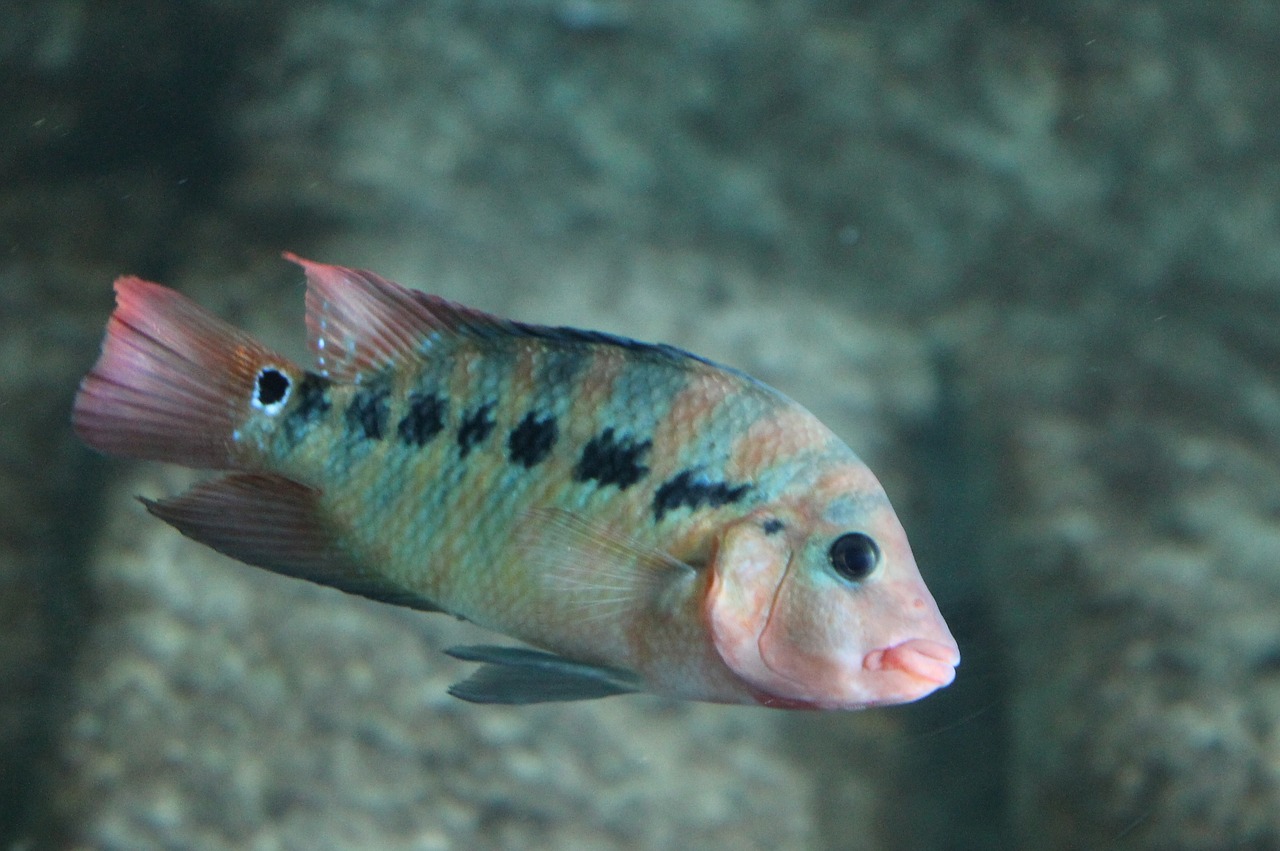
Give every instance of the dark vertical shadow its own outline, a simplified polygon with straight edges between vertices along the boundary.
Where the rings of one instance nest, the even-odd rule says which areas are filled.
[[[92,621],[92,600],[84,569],[101,517],[96,488],[91,483],[102,479],[103,462],[82,452],[80,462],[64,472],[67,480],[46,493],[41,507],[47,515],[46,527],[57,530],[58,540],[31,545],[29,550],[41,549],[17,576],[17,584],[34,609],[26,638],[38,654],[5,684],[25,710],[17,715],[23,727],[0,743],[0,848],[30,847],[33,836],[58,832],[49,815],[40,805],[51,798],[51,757],[62,721],[74,663],[88,624]],[[89,484],[83,490],[69,486],[80,480]],[[66,499],[49,499],[60,494]]]
[[[949,353],[939,350],[934,355],[941,396],[936,416],[908,437],[914,461],[912,473],[920,503],[911,507],[914,518],[909,525],[916,558],[960,646],[963,656],[956,681],[947,689],[903,710],[909,733],[902,793],[911,804],[899,811],[910,817],[894,832],[904,838],[903,848],[952,849],[956,851],[1011,847],[1007,813],[1008,705],[1006,670],[1000,635],[986,599],[984,561],[999,530],[995,525],[998,515],[991,503],[996,466],[991,454],[995,441],[986,433],[960,370]]]
[[[1013,847],[1007,811],[1008,707],[1005,657],[985,595],[983,561],[999,531],[991,504],[994,466],[988,452],[994,443],[985,433],[958,368],[947,352],[938,351],[934,357],[942,398],[933,419],[904,436],[916,501],[895,505],[907,528],[921,569],[961,648],[963,660],[955,683],[913,705],[873,710],[862,714],[820,713],[792,718],[784,728],[790,754],[814,779],[820,847],[837,851],[855,844],[850,832],[861,832],[891,849],[959,851]],[[850,777],[851,765],[877,767],[873,777]],[[872,785],[881,808],[868,814],[867,785]]]
[[[4,226],[8,262],[32,271],[28,290],[7,292],[8,303],[31,311],[31,317],[6,317],[26,334],[56,333],[71,346],[84,346],[83,365],[91,363],[104,315],[80,328],[76,309],[52,302],[73,288],[65,278],[79,268],[130,270],[161,277],[188,243],[192,222],[218,208],[222,188],[242,160],[226,114],[248,85],[247,57],[275,39],[282,3],[229,4],[180,0],[114,0],[38,7],[5,19],[10,31],[0,58],[0,83],[9,125],[0,129],[0,139],[13,144],[0,160],[0,184],[6,200]],[[3,639],[14,652],[5,654],[4,711],[0,726],[0,847],[61,847],[56,838],[68,830],[50,810],[58,734],[66,719],[71,673],[93,620],[93,602],[84,571],[100,526],[98,503],[107,465],[74,443],[67,421],[78,374],[15,383],[23,396],[0,400],[0,408],[17,437],[5,444],[0,470],[6,481],[29,482],[21,506],[10,506],[0,530],[13,561],[0,572],[5,596]],[[41,57],[39,45],[58,39],[68,54],[54,63]],[[49,128],[15,124],[49,114]],[[59,288],[41,289],[41,277],[59,280]]]

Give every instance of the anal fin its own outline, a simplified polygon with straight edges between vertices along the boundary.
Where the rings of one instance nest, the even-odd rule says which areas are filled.
[[[460,660],[484,663],[474,674],[449,688],[449,694],[468,702],[495,704],[526,704],[546,702],[587,700],[640,691],[644,688],[639,678],[626,670],[574,661],[555,654],[526,648],[485,645],[449,647],[445,653]]]
[[[139,498],[148,511],[186,536],[234,559],[287,576],[296,577],[380,601],[427,611],[441,611],[435,604],[410,591],[395,586],[356,563],[337,543],[320,503],[320,491],[276,474],[235,474],[195,485],[183,495],[157,501]]]

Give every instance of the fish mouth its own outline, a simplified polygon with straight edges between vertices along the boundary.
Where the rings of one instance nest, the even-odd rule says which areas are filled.
[[[863,659],[863,668],[870,672],[899,672],[929,686],[929,692],[948,685],[954,680],[956,673],[955,669],[960,661],[959,651],[954,645],[923,638],[913,638],[890,647],[870,651]]]
[[[862,667],[865,674],[860,677],[854,669],[847,672],[847,679],[824,680],[829,686],[836,682],[842,683],[842,687],[833,689],[831,693],[816,693],[803,682],[769,663],[762,646],[761,660],[778,681],[767,687],[759,682],[750,688],[757,703],[774,708],[820,710],[856,710],[907,703],[918,700],[948,685],[954,680],[961,655],[956,645],[920,637],[868,652],[863,658]],[[790,694],[779,693],[775,688],[784,683],[795,685]]]

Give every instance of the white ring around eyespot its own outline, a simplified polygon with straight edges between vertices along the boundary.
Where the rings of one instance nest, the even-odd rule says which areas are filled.
[[[260,368],[255,377],[250,401],[252,408],[272,417],[278,415],[287,403],[291,395],[294,382],[285,369],[276,365],[266,364]],[[287,383],[282,397],[275,402],[264,405],[258,399],[259,383],[264,372],[269,370],[278,373]]]

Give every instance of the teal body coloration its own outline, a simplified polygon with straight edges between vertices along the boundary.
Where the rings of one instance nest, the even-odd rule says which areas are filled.
[[[147,507],[179,530],[240,560],[392,603],[445,611],[544,649],[463,648],[455,654],[486,666],[455,693],[467,699],[502,702],[583,698],[643,689],[690,699],[813,708],[850,708],[915,699],[950,681],[959,654],[914,564],[903,532],[874,476],[838,438],[800,406],[753,378],[679,350],[594,332],[520,324],[402,288],[370,273],[292,258],[308,273],[307,320],[315,366],[303,371],[168,289],[123,278],[101,358],[77,397],[76,428],[87,442],[105,451],[238,471]]]

